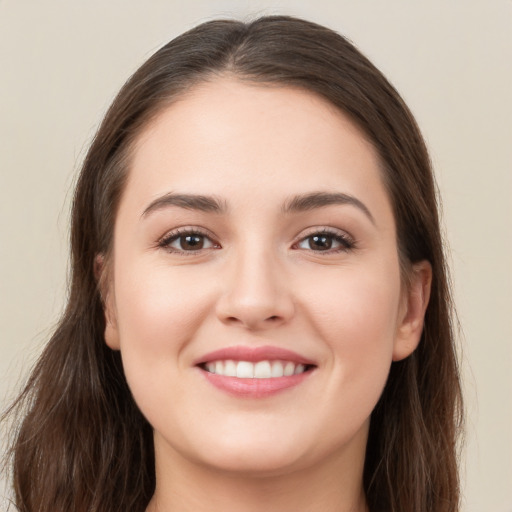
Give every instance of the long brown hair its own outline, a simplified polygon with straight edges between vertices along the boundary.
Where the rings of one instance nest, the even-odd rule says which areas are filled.
[[[436,188],[426,147],[412,114],[387,79],[345,38],[322,26],[291,17],[271,15],[247,24],[236,21],[213,21],[202,24],[168,43],[149,59],[123,87],[102,122],[81,169],[73,202],[71,238],[71,280],[68,304],[58,326],[35,367],[22,394],[8,412],[22,411],[24,418],[16,431],[11,453],[16,507],[23,512],[143,512],[153,494],[155,483],[152,429],[135,405],[125,380],[119,353],[111,351],[104,342],[104,311],[95,272],[95,256],[103,253],[108,263],[116,211],[123,189],[135,139],[152,118],[194,84],[226,73],[244,81],[299,87],[322,96],[353,119],[379,152],[382,173],[394,210],[403,274],[416,261],[427,259],[433,267],[432,291],[419,348],[407,359],[393,363],[385,389],[371,419],[364,474],[364,487],[371,512],[455,512],[458,508],[457,440],[461,424],[462,404],[452,321],[452,307],[439,224]]]

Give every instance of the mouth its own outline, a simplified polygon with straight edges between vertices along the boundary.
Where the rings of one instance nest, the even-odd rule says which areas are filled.
[[[275,347],[251,347],[239,346],[219,350],[203,356],[195,365],[201,372],[208,382],[218,389],[232,395],[245,398],[264,398],[299,385],[310,376],[317,367],[313,362],[291,351]]]
[[[291,361],[279,360],[263,360],[258,362],[229,360],[224,360],[210,361],[199,366],[204,370],[212,374],[228,377],[235,377],[241,379],[269,379],[287,377],[301,374],[312,369],[314,365],[307,365]]]

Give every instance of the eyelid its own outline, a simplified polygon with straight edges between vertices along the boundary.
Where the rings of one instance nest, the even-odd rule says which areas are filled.
[[[343,247],[335,249],[323,251],[315,251],[311,250],[311,252],[320,253],[325,255],[339,252],[348,251],[355,248],[356,244],[355,238],[346,231],[341,229],[328,226],[316,226],[307,229],[299,234],[293,243],[292,247],[299,249],[297,246],[311,236],[321,234],[330,236],[336,239],[341,239]]]
[[[161,237],[157,241],[156,246],[165,250],[171,253],[187,255],[188,256],[201,253],[208,250],[217,249],[221,247],[216,238],[210,231],[200,227],[194,226],[182,226],[175,228],[168,231]],[[176,239],[185,235],[199,235],[209,239],[213,246],[213,247],[204,248],[193,251],[186,251],[170,248],[169,244]]]
[[[209,250],[222,248],[215,238],[218,238],[208,230],[204,228],[196,226],[181,226],[170,230],[157,240],[156,247],[164,249],[171,253],[189,255],[198,254]],[[348,251],[354,248],[356,244],[355,238],[344,230],[330,226],[315,226],[302,231],[295,239],[292,245],[292,249],[300,249],[297,245],[314,235],[326,235],[338,240],[342,247],[321,251],[309,250],[312,252],[326,254],[324,255],[340,252]],[[184,235],[199,235],[209,239],[213,246],[211,247],[188,251],[170,248],[170,243],[175,240]]]

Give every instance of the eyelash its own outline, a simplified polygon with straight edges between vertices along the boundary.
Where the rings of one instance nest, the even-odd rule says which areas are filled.
[[[320,228],[316,228],[306,235],[301,237],[293,246],[295,248],[300,244],[315,236],[320,237],[328,237],[332,242],[336,242],[340,244],[340,247],[333,249],[319,250],[315,251],[311,249],[312,252],[328,255],[343,252],[347,252],[355,248],[355,240],[346,233],[327,227]]]
[[[188,256],[191,255],[195,255],[204,250],[207,250],[211,248],[201,248],[197,250],[191,250],[189,251],[181,249],[172,248],[171,244],[182,237],[189,236],[198,236],[207,239],[211,242],[213,248],[220,248],[220,244],[219,244],[213,240],[211,235],[197,228],[180,228],[166,234],[158,243],[158,247],[162,248],[171,253],[176,253]]]
[[[211,235],[197,228],[181,228],[168,233],[158,241],[157,245],[171,253],[189,256],[190,255],[195,255],[206,250],[221,248],[220,244],[214,241]],[[325,250],[317,250],[309,249],[313,252],[327,255],[342,252],[347,252],[355,248],[355,241],[348,234],[326,227],[313,230],[305,236],[303,236],[292,245],[292,248],[299,250],[299,245],[315,236],[329,238],[333,242],[340,244],[340,247],[333,249],[329,248]],[[195,250],[187,250],[172,248],[171,244],[176,241],[185,236],[196,236],[208,239],[212,246]]]

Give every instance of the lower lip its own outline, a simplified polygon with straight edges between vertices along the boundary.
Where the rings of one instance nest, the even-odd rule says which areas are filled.
[[[311,370],[295,375],[282,377],[268,378],[245,378],[229,377],[216,374],[200,369],[209,382],[218,389],[234,396],[244,398],[266,398],[286,390],[297,386],[310,376]]]

